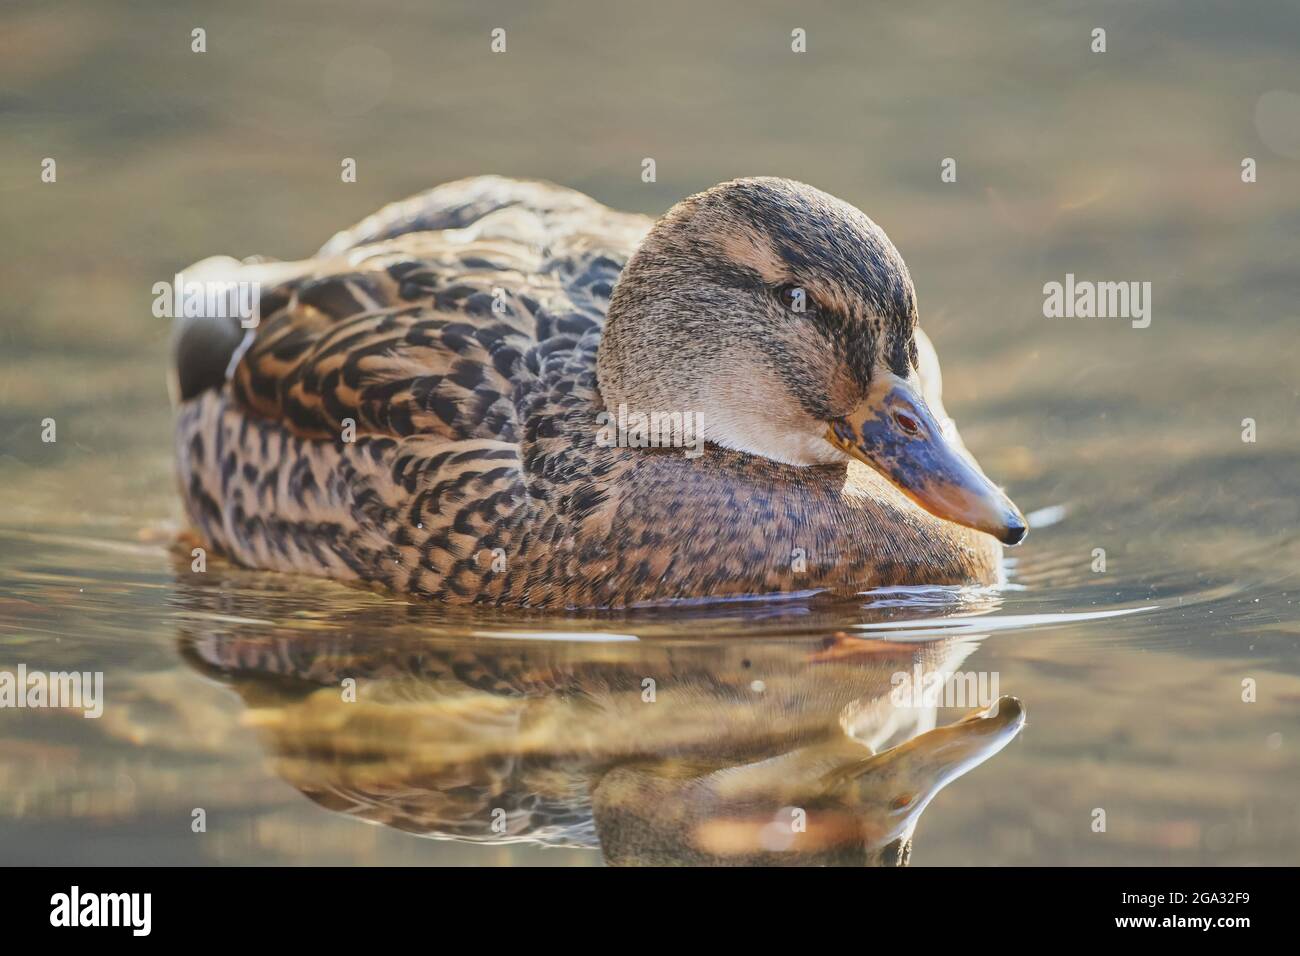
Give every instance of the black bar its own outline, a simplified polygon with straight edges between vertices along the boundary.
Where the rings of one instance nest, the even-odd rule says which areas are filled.
[[[7,943],[38,935],[52,941],[72,933],[133,942],[132,914],[143,928],[143,909],[125,910],[116,927],[51,926],[60,893],[71,904],[71,887],[77,886],[83,915],[88,895],[104,894],[149,894],[149,938],[171,942],[338,942],[355,934],[392,932],[445,942],[481,935],[484,947],[530,938],[534,943],[603,927],[639,935],[688,925],[752,940],[774,933],[808,934],[809,943],[828,933],[936,941],[934,934],[972,933],[971,942],[983,944],[1052,932],[1060,939],[1122,938],[1184,941],[1197,936],[1228,944],[1257,929],[1277,933],[1288,927],[1295,875],[1290,869],[921,869],[888,871],[707,869],[571,870],[488,869],[40,868],[9,871],[0,908]]]

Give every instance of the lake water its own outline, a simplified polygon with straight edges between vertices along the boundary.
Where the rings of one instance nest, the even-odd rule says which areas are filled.
[[[534,864],[742,860],[753,850],[814,863],[887,831],[896,800],[931,801],[915,824],[912,865],[1300,863],[1300,280],[1300,99],[1295,5],[1105,5],[1089,13],[1058,4],[877,12],[830,4],[797,14],[768,3],[703,10],[681,2],[609,13],[603,5],[423,8],[395,3],[209,10],[200,5],[16,4],[0,15],[0,437],[0,670],[103,672],[103,716],[53,709],[0,709],[0,862]],[[298,257],[384,202],[478,171],[554,179],[619,208],[657,214],[685,195],[735,175],[780,174],[807,181],[860,206],[887,230],[912,269],[925,326],[943,359],[946,403],[979,460],[1031,517],[1032,535],[1008,556],[1008,587],[990,592],[903,588],[832,608],[807,599],[627,613],[484,615],[211,561],[205,574],[191,572],[171,470],[166,321],[151,317],[152,285],[209,253]],[[1119,319],[1044,318],[1043,285],[1078,280],[1151,282],[1150,327]],[[996,678],[997,713],[933,737],[973,707],[918,707],[893,699],[893,675],[917,668]],[[508,30],[506,54],[487,50],[495,26]],[[807,29],[808,53],[789,52],[793,28]],[[190,52],[193,27],[207,29],[207,53]],[[1088,50],[1095,26],[1107,28],[1107,52]],[[345,157],[358,160],[357,183],[339,182]],[[43,158],[57,160],[57,182],[40,182]],[[946,157],[957,159],[957,182],[939,181]],[[656,159],[657,182],[641,182],[643,158]],[[1244,158],[1256,160],[1257,182],[1242,182]],[[911,783],[887,775],[909,760]]]

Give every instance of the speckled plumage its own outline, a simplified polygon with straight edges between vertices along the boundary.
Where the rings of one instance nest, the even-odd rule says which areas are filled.
[[[445,185],[387,208],[331,240],[310,261],[245,266],[243,276],[262,279],[261,322],[228,381],[213,389],[192,386],[204,376],[182,366],[176,445],[180,488],[190,520],[205,542],[244,565],[366,582],[451,602],[544,607],[590,607],[813,590],[845,595],[882,585],[989,583],[997,578],[1000,549],[993,538],[932,518],[860,463],[792,465],[711,445],[696,459],[678,450],[602,447],[597,416],[606,407],[597,382],[597,356],[610,298],[622,270],[652,225],[645,217],[617,213],[576,192],[544,184],[483,177]],[[855,328],[894,362],[908,363],[909,328],[891,338],[887,321],[878,318],[823,333],[853,340]],[[914,315],[909,279],[901,306]]]

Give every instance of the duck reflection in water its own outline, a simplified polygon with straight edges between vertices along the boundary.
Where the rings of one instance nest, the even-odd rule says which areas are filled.
[[[232,623],[210,612],[191,616],[181,636],[182,653],[195,668],[237,691],[278,775],[328,810],[424,836],[485,844],[518,843],[599,849],[608,863],[618,865],[906,865],[919,816],[938,791],[1003,748],[1024,725],[1024,710],[1016,698],[1003,697],[951,724],[935,729],[936,708],[911,706],[909,681],[937,670],[953,672],[978,644],[978,637],[886,641],[844,634],[751,640],[586,642],[382,633],[355,620],[306,629]],[[189,594],[205,603],[215,592],[201,588]]]

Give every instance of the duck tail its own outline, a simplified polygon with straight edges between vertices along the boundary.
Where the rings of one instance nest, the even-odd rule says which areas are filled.
[[[279,262],[256,258],[242,261],[226,256],[214,256],[202,260],[184,269],[178,278],[185,288],[174,294],[177,306],[174,310],[169,390],[174,405],[194,398],[208,390],[222,388],[255,335],[261,316],[262,297],[272,289],[301,276],[308,270],[305,263]]]
[[[206,296],[185,297],[198,289],[218,288],[217,283],[238,283],[244,266],[239,260],[224,256],[213,256],[189,266],[176,279],[185,286],[172,292],[178,305],[174,313],[171,345],[172,359],[168,385],[173,405],[192,399],[210,389],[219,389],[224,385],[232,359],[252,330],[242,327],[238,309],[229,308],[231,297],[224,295],[209,302]]]

